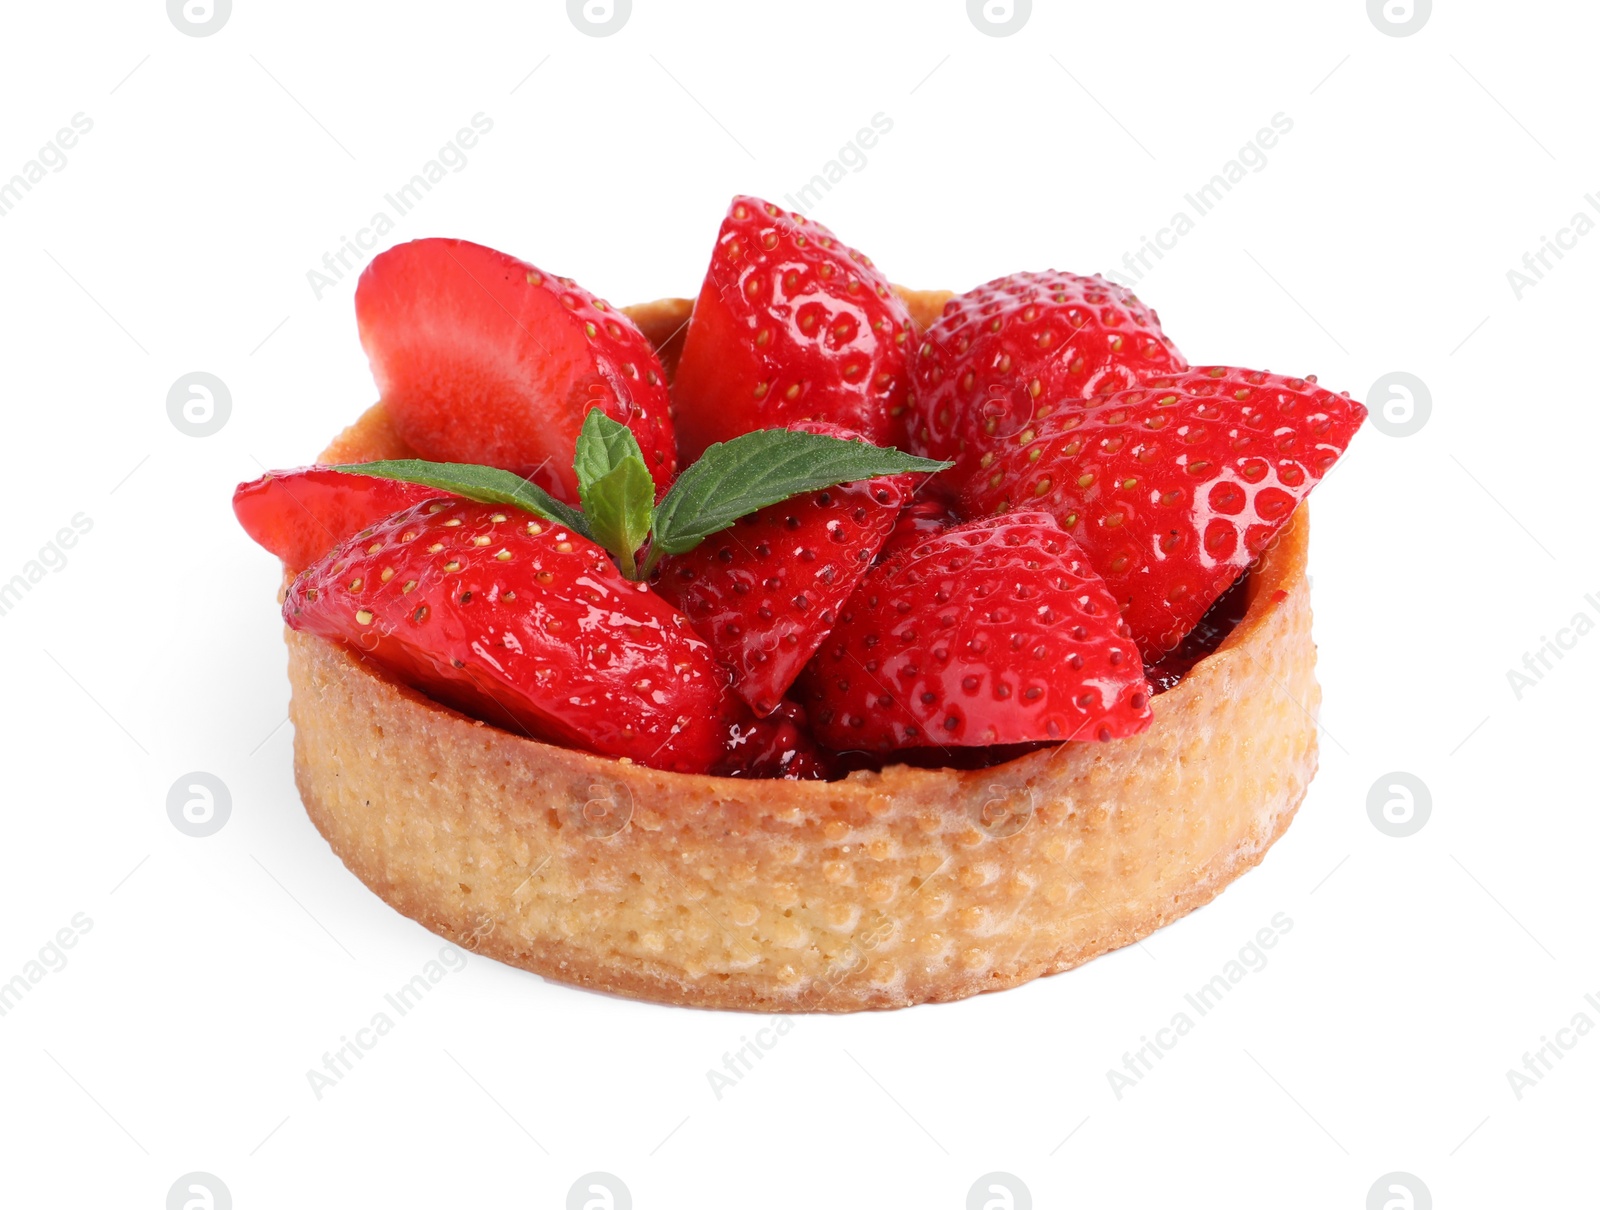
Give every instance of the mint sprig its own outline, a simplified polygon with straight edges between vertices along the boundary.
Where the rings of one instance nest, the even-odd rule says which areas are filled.
[[[654,503],[655,485],[632,431],[595,409],[588,412],[578,438],[574,462],[582,510],[574,509],[515,474],[483,466],[403,460],[335,466],[335,470],[414,482],[484,502],[509,504],[568,527],[609,550],[628,579],[646,580],[662,557],[685,553],[746,515],[802,493],[886,475],[937,472],[954,464],[926,459],[860,441],[781,429],[755,431],[711,446],[680,475],[658,505]],[[648,554],[641,564],[638,555],[648,541]]]
[[[417,459],[404,459],[332,466],[332,470],[415,483],[483,502],[508,504],[574,530],[584,537],[591,537],[588,521],[582,512],[558,500],[526,479],[507,471],[481,465],[433,462]]]
[[[707,537],[730,526],[741,517],[801,493],[880,476],[912,472],[937,472],[955,464],[914,457],[894,449],[812,433],[774,429],[751,432],[707,448],[699,460],[683,471],[654,512],[652,555],[685,553]]]

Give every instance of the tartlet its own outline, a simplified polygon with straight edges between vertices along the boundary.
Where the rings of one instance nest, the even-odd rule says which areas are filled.
[[[1316,770],[1318,689],[1305,562],[1309,528],[1303,504],[1249,574],[1243,620],[1164,695],[1147,732],[1115,743],[1069,743],[976,771],[890,765],[832,782],[731,779],[660,771],[510,734],[435,703],[341,645],[287,630],[297,784],[310,818],[345,865],[392,907],[462,946],[561,982],[669,1004],[776,1012],[853,1011],[959,999],[1071,968],[1143,937],[1208,901],[1262,857],[1290,822]],[[378,404],[336,439],[320,460],[345,463],[412,456]],[[675,298],[626,309],[673,372],[692,302]],[[919,328],[933,321],[949,294],[901,291]]]

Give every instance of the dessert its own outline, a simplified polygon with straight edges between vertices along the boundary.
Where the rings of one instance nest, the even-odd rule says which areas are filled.
[[[358,291],[358,311],[384,396],[309,467],[242,485],[235,505],[247,530],[284,561],[297,782],[310,817],[351,871],[399,910],[474,950],[566,982],[669,1003],[779,1011],[844,1011],[958,998],[1066,969],[1181,917],[1256,862],[1290,821],[1316,766],[1304,497],[1360,425],[1362,406],[1303,379],[1190,369],[1136,299],[1098,279],[1023,274],[964,298],[892,289],[827,230],[753,198],[736,198],[699,299],[616,309],[535,267],[459,241],[420,241],[382,253]],[[477,332],[444,269],[493,268],[496,297],[524,323]],[[670,389],[670,415],[646,388]]]

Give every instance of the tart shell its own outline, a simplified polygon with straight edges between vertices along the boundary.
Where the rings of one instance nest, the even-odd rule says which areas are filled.
[[[892,766],[834,782],[750,781],[668,773],[539,742],[473,721],[396,682],[349,650],[310,635],[287,631],[297,785],[311,820],[348,868],[395,909],[466,948],[565,983],[668,1004],[790,1013],[888,1008],[963,998],[1062,971],[1137,940],[1205,903],[1260,859],[1292,819],[1316,769],[1318,691],[1305,564],[1309,528],[1303,506],[1251,572],[1245,616],[1220,646],[1154,702],[1154,724],[1134,739],[1062,745],[986,769],[963,771]],[[411,456],[377,405],[324,452],[323,462]],[[628,310],[673,368],[691,303],[667,299]],[[919,327],[932,320],[948,294],[904,293]]]

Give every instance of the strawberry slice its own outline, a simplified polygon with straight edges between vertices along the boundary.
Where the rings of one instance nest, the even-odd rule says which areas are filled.
[[[727,720],[749,717],[727,691],[727,677],[686,619],[642,584],[625,580],[601,548],[567,529],[508,507],[449,498],[416,505],[345,542],[291,583],[282,611],[290,627],[347,644],[435,699],[514,732],[663,769],[706,773],[724,757]]]
[[[1138,653],[1108,591],[1075,544],[1045,513],[1021,513],[967,523],[892,555],[862,580],[800,682],[817,739],[836,750],[878,750],[1121,738],[1140,732],[1150,724],[1150,692]]]
[[[796,496],[744,517],[686,553],[664,559],[653,582],[658,593],[685,614],[733,674],[735,691],[761,716],[772,712],[833,625],[838,610],[870,567],[911,493],[912,476],[899,475],[846,484]],[[808,421],[792,427],[845,440],[858,436],[837,425]]]
[[[1048,510],[1075,539],[1109,586],[1148,663],[1173,650],[1223,592],[1266,547],[1294,510],[1344,451],[1367,413],[1360,403],[1318,387],[1314,377],[1297,378],[1226,367],[1201,367],[1097,400],[1089,408],[1056,410],[996,444],[964,495],[971,511],[984,515],[1019,508]]]
[[[1014,274],[991,281],[947,302],[942,315],[927,330],[912,367],[914,397],[909,437],[912,452],[959,463],[946,477],[954,484],[964,484],[991,443],[1017,435],[1029,421],[1075,401],[1129,387],[1150,376],[1183,370],[1187,363],[1160,327],[1158,317],[1129,291],[1102,278],[1049,270]]]
[[[806,418],[829,421],[857,431],[876,445],[896,444],[908,393],[907,353],[913,330],[905,305],[866,256],[840,243],[826,227],[757,198],[736,196],[725,219],[688,328],[673,390],[680,457],[687,464],[712,444],[757,429],[788,427]]]
[[[396,246],[375,258],[361,276],[356,293],[358,326],[382,399],[398,432],[424,459],[493,465],[519,474],[570,504],[578,499],[571,453],[586,413],[596,407],[632,429],[660,491],[670,483],[676,466],[665,375],[652,347],[628,317],[574,283],[495,250],[461,240],[425,239]]]
[[[438,490],[411,483],[345,473],[322,467],[309,467],[271,473],[237,487],[232,501],[236,517],[252,539],[280,558],[292,572],[305,568],[348,537],[409,506],[439,496]]]

